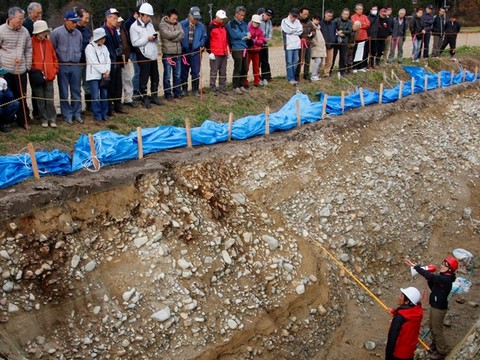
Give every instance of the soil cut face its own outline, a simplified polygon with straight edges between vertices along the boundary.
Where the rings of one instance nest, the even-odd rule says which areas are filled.
[[[0,192],[2,216],[0,227],[0,264],[2,277],[0,357],[11,359],[33,358],[172,359],[358,359],[383,358],[390,316],[310,240],[317,239],[387,305],[394,308],[400,287],[415,286],[424,291],[426,284],[420,277],[412,277],[403,259],[408,257],[421,264],[437,264],[455,248],[465,248],[478,257],[480,222],[480,94],[475,83],[414,96],[386,106],[373,106],[330,121],[310,125],[288,133],[199,149],[164,152],[137,162],[102,169],[101,173],[23,183],[14,189]],[[460,342],[478,317],[478,270],[463,262],[457,276],[474,276],[471,291],[452,300],[445,330],[450,347]],[[364,342],[375,342],[375,348],[367,351]],[[424,301],[426,326],[428,318],[428,301]],[[427,358],[420,349],[417,357]]]

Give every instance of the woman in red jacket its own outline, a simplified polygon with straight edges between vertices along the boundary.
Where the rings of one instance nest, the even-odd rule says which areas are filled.
[[[419,290],[414,287],[409,287],[405,289],[401,288],[401,293],[396,304],[400,306],[396,309],[392,309],[393,319],[388,334],[385,360],[413,360],[421,324],[423,317],[423,310],[420,302],[421,296]]]
[[[250,46],[247,51],[247,77],[244,83],[244,87],[248,87],[249,84],[248,79],[248,70],[250,67],[250,63],[252,63],[252,69],[254,77],[254,86],[257,87],[260,85],[260,51],[265,43],[265,40],[263,30],[259,27],[262,20],[261,15],[254,14],[248,26],[249,33],[251,33]]]
[[[59,70],[57,57],[52,44],[48,37],[51,30],[45,21],[41,20],[37,20],[33,25],[32,42],[33,56],[32,63],[32,67],[30,71],[30,82],[33,97],[32,101],[36,102],[38,110],[38,115],[41,119],[42,123],[42,127],[49,127],[56,128],[56,112],[54,104],[54,89],[53,82]]]

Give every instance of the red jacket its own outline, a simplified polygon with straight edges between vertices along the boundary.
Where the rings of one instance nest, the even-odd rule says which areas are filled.
[[[208,36],[207,51],[217,56],[227,56],[229,52],[229,49],[227,37],[227,32],[225,27],[223,23],[217,23],[214,19],[208,26]]]
[[[356,41],[364,41],[368,39],[368,35],[367,31],[370,27],[370,22],[368,18],[365,14],[359,15],[355,13],[351,17],[352,24],[356,21],[360,21],[361,25],[361,29],[357,30]]]
[[[57,57],[52,44],[50,40],[46,39],[41,41],[34,35],[32,38],[32,44],[33,54],[32,65],[32,69],[37,69],[42,70],[44,74],[47,81],[53,81],[55,78],[59,70]]]
[[[386,360],[397,359],[413,359],[418,339],[421,323],[423,316],[423,310],[421,304],[415,305],[417,306],[405,305],[401,306],[395,310],[393,319],[389,330],[386,351]]]
[[[253,44],[249,49],[250,52],[259,52],[264,44],[265,43],[264,34],[263,30],[260,27],[254,28],[251,22],[248,27],[248,29],[251,35],[251,39],[253,40]]]

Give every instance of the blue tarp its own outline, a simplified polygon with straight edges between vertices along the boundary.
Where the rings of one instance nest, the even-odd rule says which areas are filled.
[[[81,135],[76,144],[72,160],[68,154],[56,150],[49,152],[42,151],[36,153],[37,160],[41,176],[52,175],[65,175],[86,167],[92,167],[92,161],[89,142],[87,135]],[[102,166],[110,165],[124,162],[138,158],[137,131],[133,132],[127,135],[120,135],[110,131],[102,131],[93,135],[95,142],[97,157]],[[269,114],[269,132],[289,130],[297,125],[297,115],[296,104],[298,99],[300,103],[301,118],[302,124],[318,121],[322,116],[324,94],[320,92],[318,102],[311,102],[306,94],[296,94],[277,112]],[[170,126],[160,126],[155,128],[141,129],[144,155],[168,149],[187,146],[186,129]],[[0,188],[5,188],[33,176],[29,154],[11,156],[0,156]],[[191,130],[193,146],[214,144],[228,140],[228,123],[220,124],[207,119],[202,125]],[[265,114],[244,117],[235,121],[232,127],[232,139],[241,140],[265,134],[265,126],[266,118]],[[404,66],[404,70],[415,80],[415,94],[425,91],[425,77],[427,77],[427,90],[438,89],[438,74],[427,73],[423,68],[411,66]],[[451,78],[451,73],[446,71],[440,71],[440,79],[441,87],[447,87],[453,84],[459,84],[464,80],[471,83],[476,80],[474,74],[463,69]],[[341,96],[328,96],[326,109],[326,113],[332,115],[338,115],[342,113]],[[345,96],[344,103],[344,112],[361,107],[361,99],[359,90]],[[392,88],[383,90],[382,103],[388,103],[393,102],[399,99],[400,84]],[[362,89],[365,106],[379,102],[379,93]],[[412,81],[403,83],[402,98],[412,94]]]

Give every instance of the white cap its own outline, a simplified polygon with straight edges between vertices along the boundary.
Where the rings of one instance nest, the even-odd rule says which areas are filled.
[[[216,13],[216,17],[218,17],[222,19],[227,19],[227,16],[225,11],[223,10],[218,10]]]
[[[253,14],[251,20],[252,22],[260,24],[262,20],[261,16],[257,14]]]
[[[409,287],[407,288],[402,288],[400,289],[403,294],[410,300],[410,302],[416,305],[420,302],[421,298],[421,294],[419,290],[417,288],[413,287]]]

